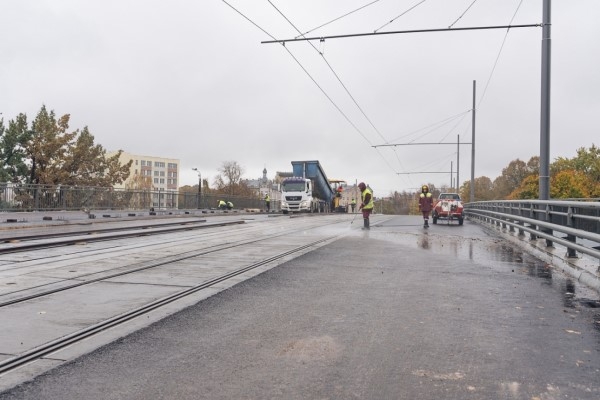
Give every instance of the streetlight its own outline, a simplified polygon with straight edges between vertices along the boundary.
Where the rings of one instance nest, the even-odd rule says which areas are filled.
[[[201,207],[201,187],[202,185],[201,174],[198,168],[193,168],[191,169],[198,172],[199,183],[198,186],[198,194],[197,205],[197,209],[200,209]]]

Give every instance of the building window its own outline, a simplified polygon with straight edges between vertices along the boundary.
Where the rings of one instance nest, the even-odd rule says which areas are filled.
[[[159,171],[154,171],[154,176],[159,176]]]
[[[175,163],[168,163],[168,168],[171,169],[175,169],[176,171],[177,167],[177,164]]]
[[[173,179],[172,182],[173,185],[177,185],[177,179]]]
[[[141,166],[146,166],[146,161],[145,160],[141,160]]]
[[[161,184],[164,184],[165,182],[164,178],[161,178],[160,181]]]
[[[164,171],[160,171],[160,176],[164,177],[165,176],[165,172]]]
[[[138,165],[138,161],[136,158],[135,163],[136,167]]]
[[[154,178],[154,183],[157,184],[158,184],[158,178]]]

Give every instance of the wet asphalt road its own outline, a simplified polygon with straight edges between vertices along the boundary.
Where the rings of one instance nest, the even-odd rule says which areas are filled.
[[[1,394],[0,399],[529,399],[600,399],[600,311],[597,293],[585,289],[543,263],[514,248],[468,221],[463,227],[435,226],[424,232],[412,217],[397,217],[367,233],[355,230],[343,239],[281,265],[93,353]]]

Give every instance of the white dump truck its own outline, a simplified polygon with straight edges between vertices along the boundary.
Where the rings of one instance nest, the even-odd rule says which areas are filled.
[[[281,184],[281,209],[284,214],[295,212],[330,212],[334,193],[318,161],[292,161],[293,177],[284,178]]]

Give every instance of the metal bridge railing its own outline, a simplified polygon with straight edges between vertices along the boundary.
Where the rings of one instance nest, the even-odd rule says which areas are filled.
[[[117,189],[109,187],[105,187],[50,185],[30,185],[6,183],[0,183],[0,211],[52,211],[65,210],[69,211],[86,209],[91,210],[134,210],[147,209],[165,210],[188,209],[205,209],[216,208],[220,199],[233,202],[234,208],[239,209],[247,208],[264,209],[264,200],[255,196],[227,196],[220,194],[189,192],[181,192],[176,190],[138,189]],[[280,209],[279,202],[271,201],[271,211]]]
[[[468,203],[464,204],[466,216],[471,219],[477,219],[487,223],[500,225],[513,233],[517,229],[520,236],[528,232],[532,240],[542,238],[546,240],[546,246],[552,246],[557,243],[567,248],[567,257],[577,257],[577,251],[600,260],[600,202],[596,201],[520,200],[503,200]]]

